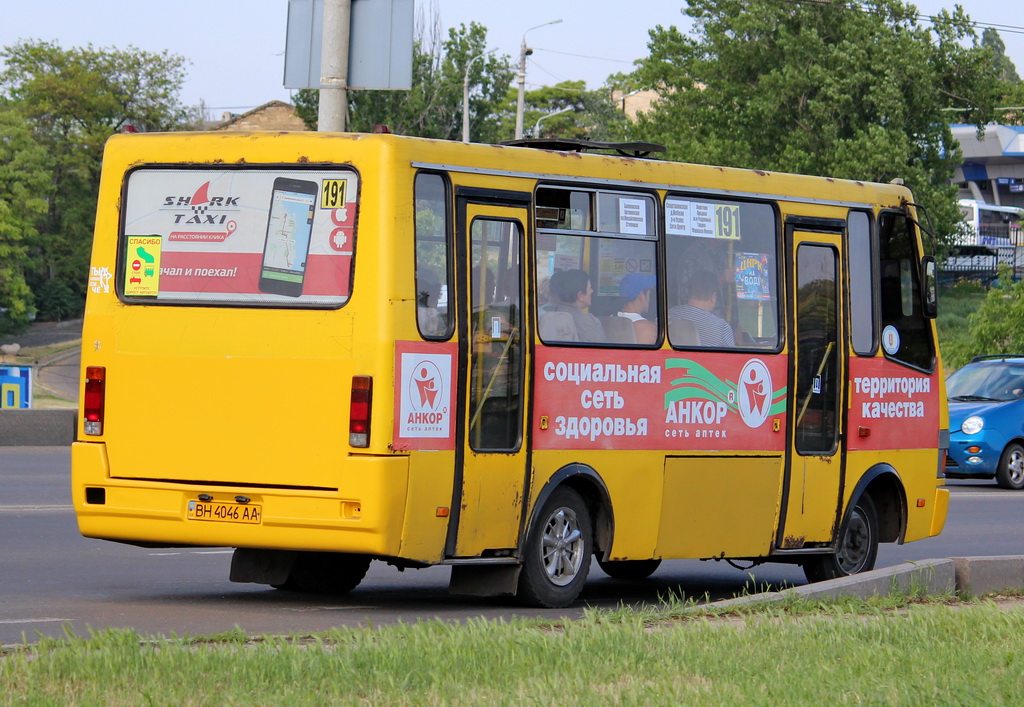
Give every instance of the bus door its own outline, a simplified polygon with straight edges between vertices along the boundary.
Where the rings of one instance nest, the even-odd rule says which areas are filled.
[[[524,302],[525,260],[523,253],[530,195],[525,193],[463,188],[457,190],[457,263],[459,323],[459,422],[457,426],[457,459],[453,506],[446,553],[450,557],[512,557],[518,542],[526,493],[529,448],[524,435],[526,374]]]
[[[789,311],[792,317],[789,342],[791,375],[790,422],[791,435],[783,504],[783,518],[779,528],[778,546],[783,549],[799,549],[813,543],[826,543],[832,540],[838,523],[844,472],[842,430],[846,361],[846,348],[843,344],[841,266],[842,222],[830,221],[835,230],[802,230],[791,223],[787,225],[787,242],[790,246]]]

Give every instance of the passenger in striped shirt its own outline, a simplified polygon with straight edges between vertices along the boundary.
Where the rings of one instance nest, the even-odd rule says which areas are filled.
[[[717,304],[718,290],[718,277],[710,271],[697,271],[682,286],[686,303],[672,307],[668,313],[670,319],[690,320],[694,325],[699,336],[701,346],[712,348],[728,348],[735,347],[735,340],[732,328],[726,321],[713,313]]]

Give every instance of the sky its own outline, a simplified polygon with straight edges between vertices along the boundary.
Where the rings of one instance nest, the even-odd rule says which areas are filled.
[[[184,105],[204,104],[213,119],[225,112],[240,113],[274,99],[288,101],[292,92],[282,86],[288,0],[176,0],[170,3],[117,0],[0,0],[0,48],[25,40],[54,41],[65,49],[90,44],[97,48],[131,46],[151,52],[169,51],[191,61],[181,95]],[[630,71],[634,60],[647,55],[648,30],[659,24],[689,31],[690,21],[681,11],[684,0],[489,0],[415,0],[415,13],[431,25],[436,15],[443,29],[476,21],[488,29],[488,47],[517,61],[524,34],[534,52],[527,64],[527,89],[569,80],[586,80],[589,89],[600,88],[609,74]],[[1017,0],[963,0],[959,2],[975,22],[996,25],[1019,74],[1024,75],[1024,15],[1016,11]],[[924,16],[954,5],[950,0],[917,0],[915,4]]]

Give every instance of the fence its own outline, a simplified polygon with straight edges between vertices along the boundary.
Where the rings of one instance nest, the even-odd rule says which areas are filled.
[[[978,235],[969,237],[954,247],[952,254],[939,263],[940,283],[947,284],[961,280],[976,281],[987,286],[992,284],[998,276],[999,265],[1009,265],[1013,270],[1013,280],[1020,280],[1024,274],[1024,231],[1015,225],[1001,224],[988,224],[980,226]]]

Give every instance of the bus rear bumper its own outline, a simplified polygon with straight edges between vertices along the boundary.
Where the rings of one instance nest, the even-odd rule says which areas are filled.
[[[399,556],[408,481],[407,457],[350,457],[344,459],[344,471],[339,473],[339,491],[303,490],[237,486],[220,486],[120,478],[112,478],[104,443],[77,442],[72,445],[72,498],[82,536],[150,546],[185,546],[240,547],[361,553],[382,556]],[[196,518],[195,503],[201,501],[200,496],[221,512],[219,517]]]

